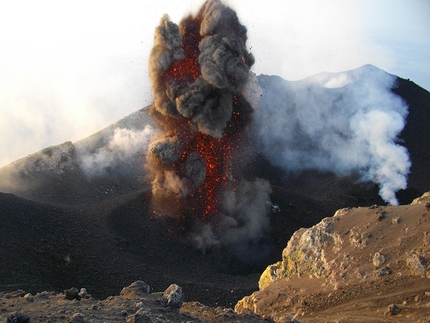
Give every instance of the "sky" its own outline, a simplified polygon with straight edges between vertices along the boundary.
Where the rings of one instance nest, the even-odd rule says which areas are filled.
[[[153,41],[154,30],[163,14],[167,12],[173,22],[179,23],[183,17],[197,12],[204,1],[190,0],[161,0],[153,2],[132,0],[111,1],[89,0],[81,1],[16,0],[1,2],[0,10],[0,167],[47,147],[69,141],[75,142],[92,134],[121,118],[150,104],[152,97],[147,64]],[[278,75],[287,80],[299,80],[323,71],[338,72],[356,68],[365,64],[372,64],[388,72],[412,81],[430,91],[430,1],[424,0],[224,0],[225,4],[236,10],[241,23],[248,28],[248,45],[256,60],[252,70],[256,74]]]

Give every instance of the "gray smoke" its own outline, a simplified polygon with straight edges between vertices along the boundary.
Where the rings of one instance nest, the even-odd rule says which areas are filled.
[[[246,50],[246,28],[239,23],[236,13],[217,0],[206,1],[199,14],[200,22],[200,30],[191,30],[198,27],[198,23],[189,19],[184,19],[179,26],[170,21],[167,15],[163,16],[160,23],[155,32],[154,45],[150,55],[149,66],[152,89],[155,96],[154,107],[157,111],[166,116],[175,117],[181,116],[191,120],[197,125],[199,131],[217,138],[221,138],[232,113],[232,95],[242,90],[249,76],[250,67],[254,62],[254,57]],[[165,75],[173,64],[184,60],[186,56],[191,57],[185,67],[190,68],[193,55],[198,56],[198,66],[191,67],[192,71],[197,77],[183,86],[184,79],[176,76],[169,77]],[[201,40],[195,39],[190,41],[190,46],[194,45],[193,42],[198,43],[198,48],[194,48],[192,53],[185,53],[180,43],[187,40],[191,32],[198,33]],[[178,66],[177,69],[185,69]]]
[[[401,189],[405,189],[407,185],[407,177],[411,165],[406,148],[400,145],[397,137],[404,127],[408,109],[402,99],[390,91],[397,78],[372,66],[365,66],[354,71],[342,73],[336,75],[324,74],[301,81],[286,84],[283,96],[265,90],[259,107],[254,115],[254,123],[253,127],[259,147],[272,163],[290,171],[305,169],[313,169],[332,172],[340,176],[358,172],[362,180],[377,183],[380,187],[379,195],[388,203],[397,205],[396,192]]]
[[[194,141],[198,132],[217,138],[222,138],[226,127],[232,116],[234,95],[242,90],[248,79],[250,67],[254,61],[252,55],[246,51],[246,28],[240,25],[236,13],[217,0],[211,0],[204,4],[197,18],[189,17],[183,20],[179,26],[171,22],[167,15],[163,16],[159,26],[155,29],[154,46],[150,54],[149,66],[153,92],[155,96],[152,113],[158,120],[164,134],[150,144],[148,167],[153,176],[153,193],[169,196],[181,196],[186,197],[188,193],[193,192],[203,182],[201,178],[205,175],[201,168],[206,166],[205,156],[199,156],[199,151],[190,151],[185,153],[194,157],[179,160],[188,144]],[[187,166],[187,162],[193,163]]]
[[[152,85],[152,90],[155,95],[154,104],[153,102],[154,107],[164,115],[177,116],[175,105],[167,94],[168,88],[164,78],[165,73],[174,60],[180,60],[184,59],[184,53],[181,47],[182,36],[179,33],[179,29],[177,25],[170,21],[168,16],[164,15],[160,21],[160,25],[156,28],[154,38],[154,44],[150,54],[149,65],[149,72]]]
[[[253,182],[245,181],[241,181],[235,190],[225,190],[219,220],[212,223],[200,223],[198,230],[191,238],[198,249],[204,252],[211,249],[216,249],[223,246],[231,250],[236,251],[239,256],[244,255],[248,255],[251,248],[252,243],[258,243],[263,236],[270,229],[269,211],[267,203],[270,199],[271,189],[270,183],[266,180],[262,179],[257,179]]]
[[[149,61],[150,77],[155,98],[151,111],[159,126],[160,134],[151,141],[148,151],[147,165],[152,183],[153,204],[157,212],[171,216],[185,215],[194,217],[195,230],[192,241],[202,251],[219,246],[230,247],[247,251],[249,243],[259,241],[268,229],[269,225],[266,203],[269,199],[270,186],[267,181],[259,180],[248,182],[235,179],[232,166],[236,153],[232,147],[235,142],[248,142],[241,135],[245,123],[250,121],[251,105],[244,97],[245,85],[255,83],[255,76],[249,72],[255,58],[246,49],[246,28],[240,24],[236,13],[218,0],[210,0],[205,2],[196,17],[190,16],[182,20],[179,26],[171,22],[166,14],[155,31],[154,44]]]

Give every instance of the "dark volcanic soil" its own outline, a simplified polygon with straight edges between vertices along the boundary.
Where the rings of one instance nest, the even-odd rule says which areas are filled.
[[[146,188],[134,189],[125,193],[121,190],[107,189],[109,183],[98,184],[91,195],[87,185],[77,185],[69,180],[68,184],[32,191],[41,199],[56,196],[69,196],[69,201],[77,201],[71,205],[35,202],[12,195],[0,193],[0,246],[0,290],[9,291],[19,288],[35,293],[44,290],[60,291],[72,287],[85,287],[94,296],[99,299],[118,294],[121,288],[137,280],[144,280],[156,291],[162,291],[174,282],[184,288],[184,297],[186,301],[196,300],[208,305],[220,305],[232,307],[238,300],[256,290],[259,276],[267,265],[277,260],[292,233],[299,228],[313,225],[323,217],[332,215],[336,209],[359,202],[370,205],[378,201],[376,188],[372,185],[359,184],[351,185],[349,180],[311,172],[303,176],[318,178],[323,182],[313,181],[312,186],[320,186],[320,193],[313,187],[307,187],[312,196],[302,195],[290,188],[273,185],[272,201],[280,206],[281,212],[271,214],[272,229],[265,239],[271,248],[270,255],[252,263],[245,263],[225,250],[217,250],[204,254],[190,247],[187,233],[181,231],[175,219],[159,217],[151,213],[150,200],[151,194]],[[337,195],[336,202],[325,200],[327,194]],[[329,191],[321,189],[327,185],[333,188]],[[261,169],[271,166],[260,162]],[[297,179],[291,182],[295,185],[301,184]],[[73,177],[61,174],[61,179]]]
[[[184,289],[185,300],[197,300],[209,304],[222,304],[232,306],[238,298],[251,292],[257,287],[258,275],[232,276],[221,272],[222,261],[211,255],[202,255],[183,242],[173,219],[155,218],[148,209],[149,195],[144,192],[136,192],[126,196],[89,205],[69,207],[35,203],[9,194],[0,194],[0,220],[2,224],[0,228],[1,245],[0,290],[14,290],[19,287],[33,293],[43,290],[52,290],[61,291],[72,286],[85,287],[98,299],[117,294],[123,287],[138,279],[146,281],[155,291],[163,291],[172,283],[176,283]]]

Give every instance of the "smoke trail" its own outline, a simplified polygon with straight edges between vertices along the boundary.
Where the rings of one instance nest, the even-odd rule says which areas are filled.
[[[408,108],[400,98],[391,92],[396,77],[372,66],[365,66],[357,70],[332,76],[323,74],[307,80],[286,84],[281,97],[279,93],[272,93],[269,85],[263,95],[253,121],[253,130],[259,146],[265,155],[275,164],[287,170],[314,169],[333,172],[339,176],[359,172],[362,180],[375,182],[380,186],[379,194],[387,202],[394,205],[398,204],[395,194],[398,190],[406,188],[410,164],[408,153],[405,147],[399,145],[397,137],[404,127]]]
[[[149,61],[150,77],[155,98],[150,113],[156,118],[160,133],[151,142],[148,149],[147,167],[150,173],[152,182],[153,205],[156,213],[173,216],[190,222],[195,235],[192,239],[198,248],[204,251],[215,246],[230,246],[259,240],[268,227],[266,203],[269,198],[270,185],[265,181],[246,182],[238,178],[239,159],[249,144],[249,123],[251,119],[252,107],[243,94],[246,85],[255,81],[255,77],[249,73],[254,61],[253,55],[246,50],[246,28],[240,24],[236,13],[218,0],[210,0],[205,2],[196,17],[190,16],[182,20],[179,26],[170,21],[167,15],[163,16],[155,31],[154,44]]]
[[[267,203],[270,199],[271,189],[270,183],[266,180],[262,179],[258,179],[253,182],[243,181],[233,190],[224,192],[225,198],[222,203],[219,222],[215,223],[199,223],[197,227],[198,229],[191,239],[193,240],[197,248],[205,252],[211,249],[226,246],[243,260],[249,257],[252,252],[252,247],[254,243],[258,243],[263,236],[270,229],[270,224],[268,216]]]

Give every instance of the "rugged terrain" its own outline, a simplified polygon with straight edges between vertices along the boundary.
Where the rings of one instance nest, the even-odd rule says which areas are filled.
[[[398,206],[377,206],[341,209],[332,217],[326,218],[311,228],[296,231],[283,252],[281,261],[269,266],[260,277],[259,284],[260,290],[240,300],[234,309],[240,313],[253,313],[279,320],[287,313],[293,314],[305,322],[378,322],[385,321],[408,322],[414,321],[425,322],[430,321],[430,191],[410,205]]]
[[[281,261],[267,267],[259,279],[259,290],[239,301],[234,309],[227,307],[210,307],[195,301],[183,302],[182,287],[173,284],[163,292],[151,292],[151,287],[142,281],[138,281],[125,288],[117,296],[110,296],[103,300],[94,299],[85,289],[72,288],[61,293],[44,291],[33,295],[22,290],[1,294],[0,317],[10,321],[23,322],[28,318],[33,322],[248,322],[417,322],[429,322],[430,316],[430,191],[409,205],[399,206],[375,206],[342,209],[308,229],[300,229],[294,233],[283,252]]]
[[[160,323],[171,322],[192,322],[196,323],[203,322],[238,322],[259,323],[266,322],[260,316],[253,314],[241,315],[236,313],[230,308],[215,307],[211,308],[198,302],[182,303],[180,286],[172,285],[163,292],[150,292],[148,285],[142,281],[137,281],[122,289],[119,295],[109,297],[103,300],[96,300],[84,290],[70,289],[63,293],[49,292],[44,291],[33,295],[22,290],[18,290],[14,292],[1,294],[0,319],[5,322],[72,322],[76,323],[101,322],[156,322]]]

